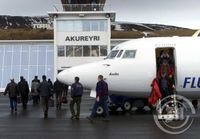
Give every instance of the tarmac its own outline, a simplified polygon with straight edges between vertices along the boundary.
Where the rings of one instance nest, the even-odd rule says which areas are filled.
[[[200,129],[199,110],[197,110],[193,123],[189,130],[179,135],[174,135],[168,134],[162,131],[158,128],[154,122],[152,114],[147,107],[145,110],[139,111],[135,108],[130,112],[125,114],[120,110],[114,114],[110,114],[110,121],[103,121],[101,117],[97,118],[94,122],[90,122],[86,117],[91,114],[91,109],[94,103],[94,99],[89,97],[89,94],[85,94],[82,99],[80,120],[70,120],[71,115],[69,109],[69,104],[64,104],[61,111],[56,110],[55,106],[49,109],[49,115],[47,119],[43,119],[43,112],[41,106],[33,106],[32,101],[29,101],[28,105],[27,110],[23,110],[21,104],[18,104],[18,109],[17,113],[11,113],[9,106],[9,101],[7,96],[0,96],[0,139],[135,139],[188,139],[200,139]]]

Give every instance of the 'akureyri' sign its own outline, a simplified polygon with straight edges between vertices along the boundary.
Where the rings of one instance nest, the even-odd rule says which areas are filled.
[[[100,41],[100,36],[66,36],[65,42],[66,41],[71,41],[69,42],[74,41]]]

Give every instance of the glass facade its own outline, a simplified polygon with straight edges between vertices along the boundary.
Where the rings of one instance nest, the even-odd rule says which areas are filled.
[[[53,43],[1,43],[0,46],[0,88],[5,88],[7,83],[11,80],[9,79],[14,78],[16,82],[18,82],[20,76],[24,76],[25,78],[29,83],[29,85],[36,74],[40,80],[42,75],[45,75],[52,80],[54,79],[54,50]]]
[[[87,45],[76,45],[74,46],[59,46],[57,47],[58,49],[57,53],[58,57],[88,57],[93,56],[91,57],[107,56],[107,46],[102,45],[98,46],[100,45],[91,45],[93,46]]]
[[[66,21],[58,20],[57,23],[57,31],[60,32],[89,32],[94,31],[96,32],[101,31],[99,32],[104,31],[102,32],[108,31],[108,24],[106,19],[100,19],[96,20],[98,19],[88,20],[90,19],[86,20],[86,19],[84,20],[68,20],[70,21],[64,20]]]

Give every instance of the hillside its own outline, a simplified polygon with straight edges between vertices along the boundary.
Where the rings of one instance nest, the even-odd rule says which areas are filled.
[[[113,22],[111,26],[112,30],[112,38],[132,38],[149,37],[160,37],[177,36],[191,36],[197,30],[192,30],[190,29],[173,26],[157,24],[136,23],[122,22],[115,22],[114,24]]]
[[[21,28],[25,29],[29,29],[33,28],[33,25],[36,24],[51,24],[51,20],[50,22],[49,17],[41,16],[30,17],[26,16],[10,16],[2,15],[4,16],[0,16],[0,28],[3,29],[20,29],[18,28],[23,29]]]
[[[28,40],[49,39],[53,39],[53,31],[52,29],[40,28],[35,28],[34,24],[35,25],[39,24],[43,24],[52,26],[52,22],[50,21],[49,17],[36,17],[38,16],[32,17],[10,16],[0,16],[0,40]],[[156,24],[137,23],[123,22],[115,22],[111,24],[112,34],[112,38],[122,39],[125,38],[131,38],[152,37],[156,37],[163,36],[161,37],[170,36],[190,36],[196,31],[190,29],[172,26]]]

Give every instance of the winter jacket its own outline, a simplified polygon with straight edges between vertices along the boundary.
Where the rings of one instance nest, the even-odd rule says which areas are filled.
[[[101,98],[102,97],[104,96],[108,96],[108,84],[103,80],[99,81],[98,81],[96,85],[96,96]]]
[[[4,94],[5,96],[8,92],[9,96],[10,97],[17,97],[18,93],[17,84],[14,82],[10,82],[12,83],[8,83],[5,90]]]
[[[73,83],[71,87],[71,96],[72,98],[78,96],[82,96],[83,92],[83,87],[81,83],[77,82],[75,83]]]
[[[18,91],[21,95],[22,96],[28,96],[29,92],[29,87],[27,81],[23,80],[19,82],[17,86],[18,90]]]
[[[39,86],[38,90],[40,94],[41,97],[50,97],[51,95],[51,91],[50,84],[45,80],[46,81],[42,81]]]

